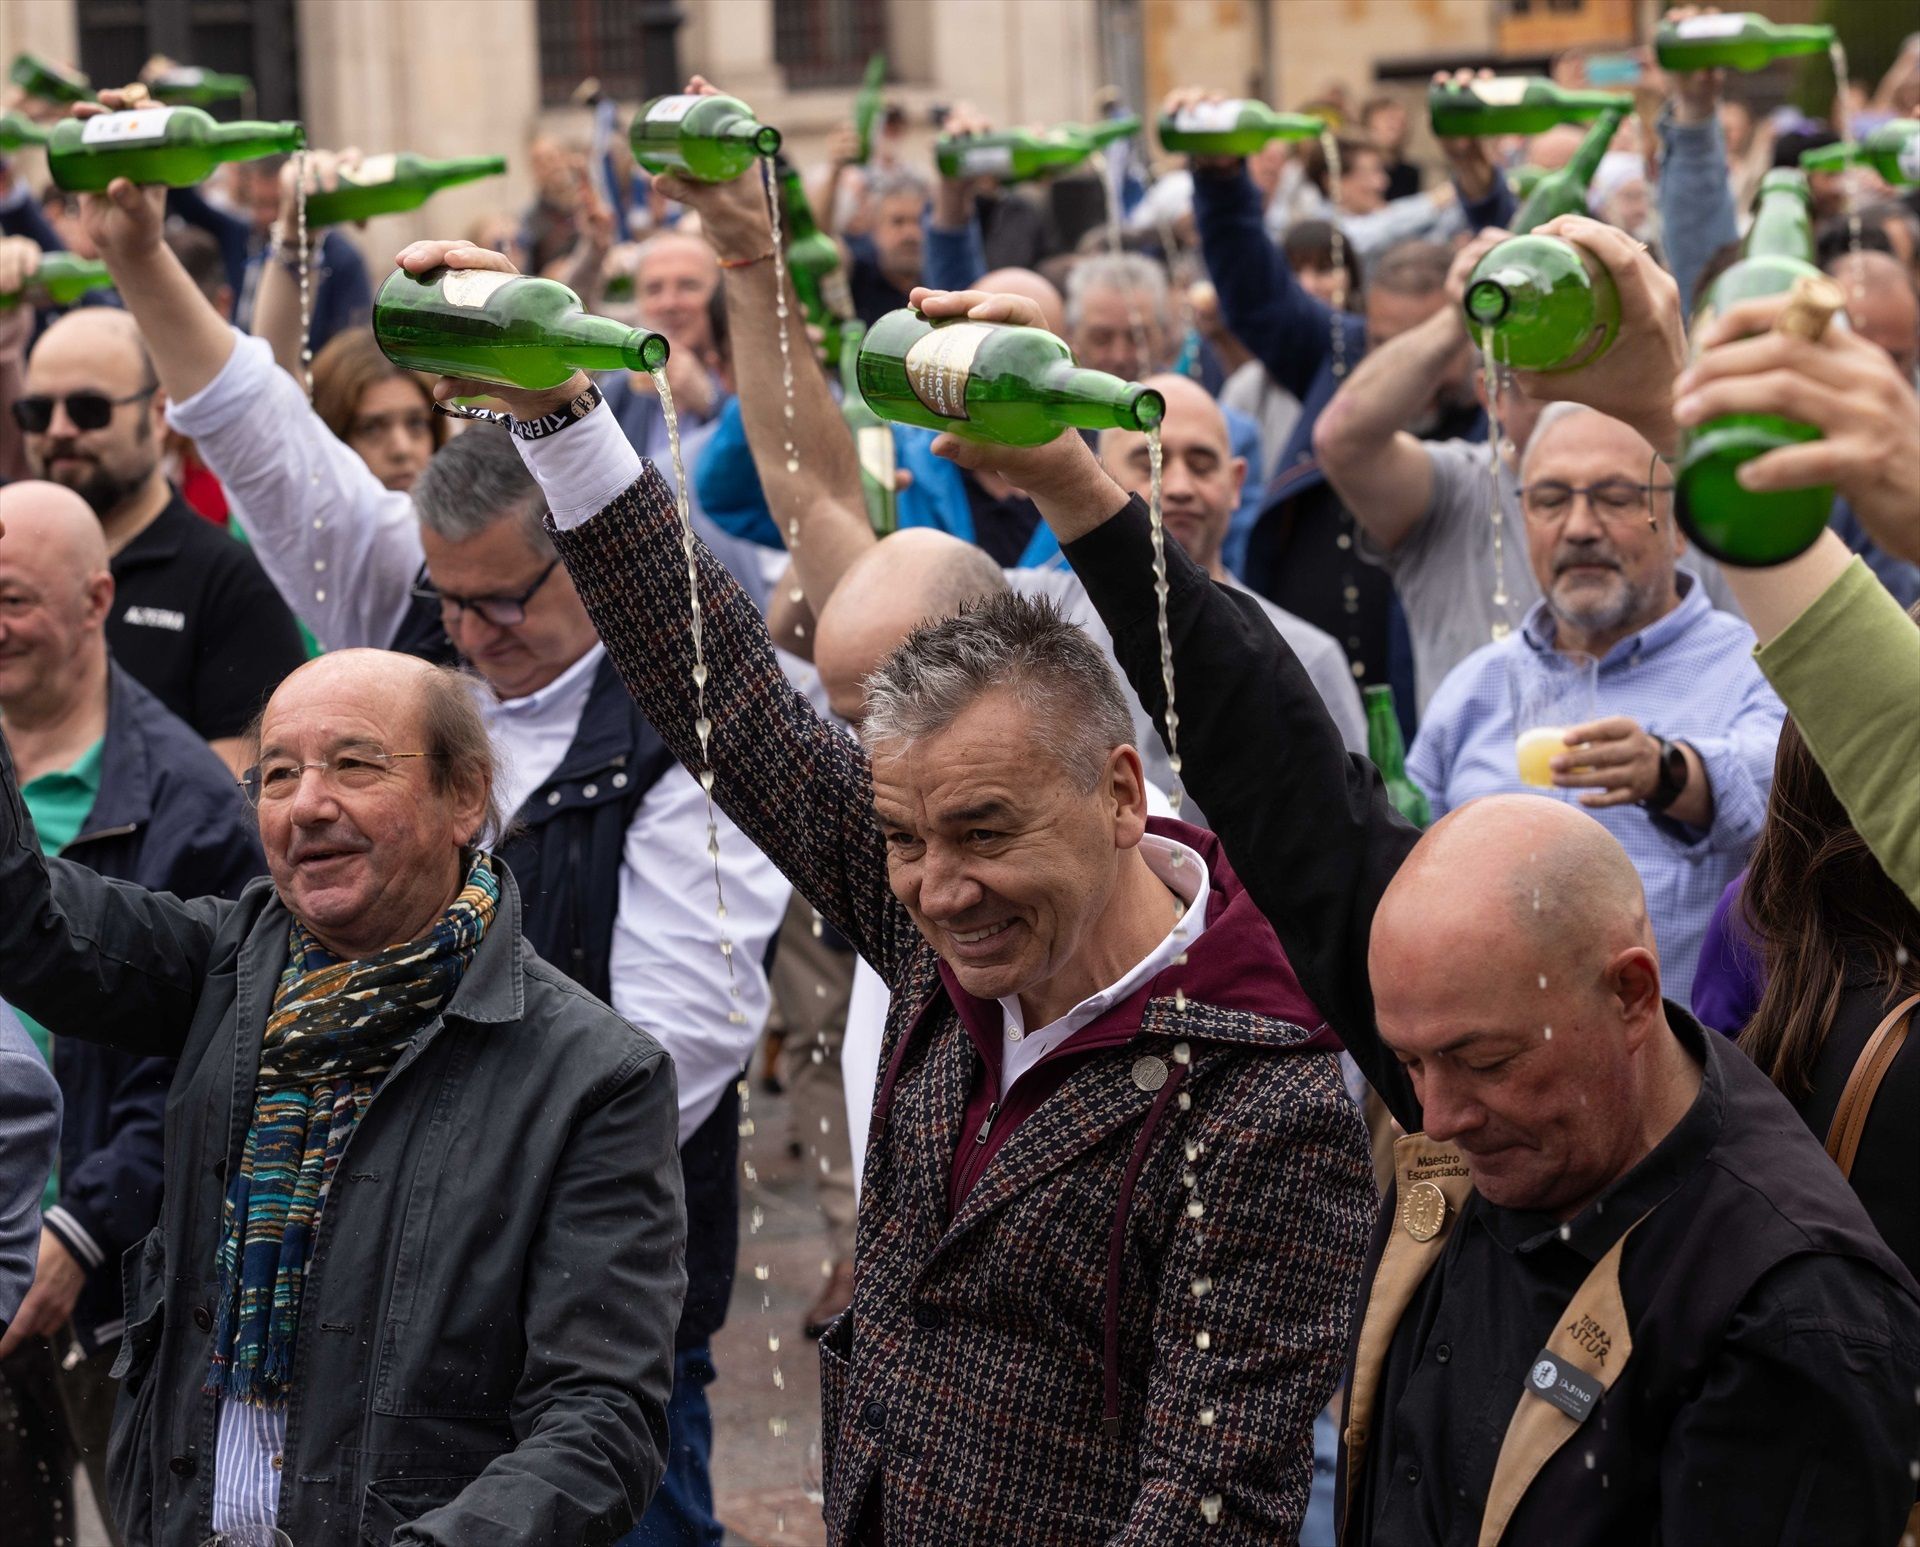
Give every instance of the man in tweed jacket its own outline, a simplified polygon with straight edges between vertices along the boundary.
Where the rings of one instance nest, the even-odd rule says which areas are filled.
[[[1209,834],[1149,818],[1118,685],[1092,645],[1034,604],[1013,599],[918,633],[896,659],[871,756],[817,716],[783,679],[760,616],[719,564],[695,544],[714,798],[890,983],[892,997],[859,1220],[854,1305],[823,1338],[824,1459],[829,1540],[897,1544],[1272,1543],[1297,1536],[1311,1477],[1310,1425],[1335,1384],[1374,1201],[1360,1123],[1340,1081],[1332,1039]],[[557,392],[506,396],[528,464],[546,490],[563,559],[636,700],[685,762],[701,769],[687,564],[671,496],[579,378]],[[461,244],[431,243],[403,252],[405,266],[504,267],[504,260]]]

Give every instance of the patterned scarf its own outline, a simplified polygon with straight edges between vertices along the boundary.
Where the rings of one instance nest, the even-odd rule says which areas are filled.
[[[485,855],[477,855],[463,890],[424,936],[359,960],[340,961],[324,950],[298,921],[291,926],[289,954],[265,1029],[253,1110],[239,1171],[225,1199],[223,1238],[218,1253],[220,1300],[207,1392],[264,1407],[282,1407],[287,1400],[302,1291],[320,1210],[342,1153],[384,1077],[424,1025],[450,1001],[494,914],[501,886]]]

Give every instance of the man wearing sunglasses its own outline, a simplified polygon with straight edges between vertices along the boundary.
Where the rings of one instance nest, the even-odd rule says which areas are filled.
[[[1562,727],[1564,749],[1552,758],[1553,784],[1612,830],[1640,873],[1669,994],[1686,1003],[1708,917],[1723,888],[1743,867],[1764,816],[1783,708],[1752,661],[1753,634],[1741,620],[1713,608],[1698,577],[1678,564],[1685,542],[1673,516],[1671,474],[1635,429],[1588,408],[1556,403],[1541,413],[1518,470],[1528,561],[1541,594],[1513,635],[1475,651],[1445,678],[1429,704],[1407,762],[1410,775],[1429,793],[1437,818],[1479,796],[1522,790],[1515,738],[1536,726],[1516,725],[1509,682],[1559,658],[1586,656],[1597,662],[1592,718]]]
[[[116,594],[106,633],[117,662],[238,769],[244,730],[277,683],[305,658],[294,617],[250,552],[194,513],[168,481],[161,464],[165,398],[137,322],[119,309],[77,309],[43,333],[29,358],[25,393],[11,404],[34,473],[79,493],[98,517],[110,553]]]
[[[502,765],[498,791],[513,834],[498,850],[521,886],[527,937],[543,957],[663,1043],[674,1060],[680,1107],[679,1141],[689,1220],[688,1291],[676,1349],[670,1466],[641,1540],[709,1540],[714,1531],[707,1491],[709,1340],[725,1320],[737,1252],[738,1078],[763,1028],[771,999],[763,963],[792,889],[729,820],[718,817],[718,871],[732,956],[722,955],[705,795],[631,702],[542,526],[546,503],[504,429],[474,424],[435,454],[407,494],[386,489],[354,451],[331,434],[261,339],[240,336],[215,313],[161,241],[158,190],[127,194],[83,199],[89,230],[152,349],[174,429],[193,437],[270,575],[329,650],[371,645],[468,665],[477,675],[475,698]],[[646,1535],[662,1514],[681,1535]]]

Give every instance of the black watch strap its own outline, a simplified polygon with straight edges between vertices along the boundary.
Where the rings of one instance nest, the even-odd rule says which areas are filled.
[[[1655,790],[1642,804],[1653,812],[1665,812],[1684,792],[1689,781],[1689,767],[1683,748],[1678,744],[1657,737],[1658,744],[1658,776]]]

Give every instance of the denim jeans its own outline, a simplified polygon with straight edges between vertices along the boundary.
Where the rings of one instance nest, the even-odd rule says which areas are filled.
[[[724,1533],[714,1514],[711,1480],[712,1424],[706,1388],[716,1377],[708,1346],[682,1349],[676,1356],[674,1381],[668,1405],[669,1452],[663,1481],[642,1518],[615,1547],[720,1547]]]

